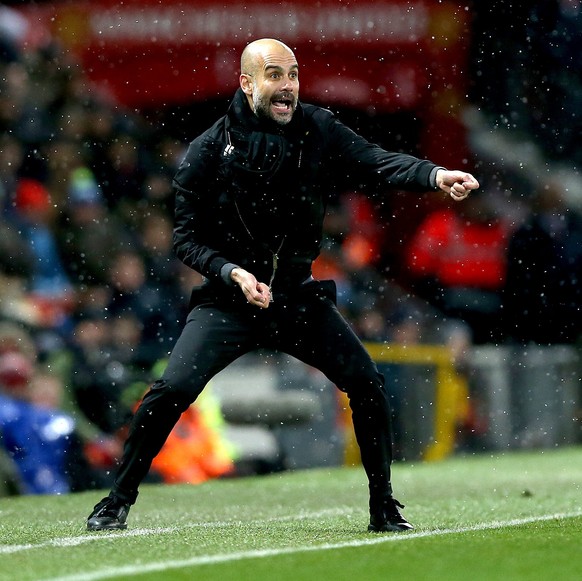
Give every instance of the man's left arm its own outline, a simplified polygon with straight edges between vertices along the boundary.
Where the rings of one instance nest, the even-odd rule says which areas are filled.
[[[327,119],[330,138],[330,145],[340,162],[339,166],[347,173],[353,170],[353,177],[371,185],[384,185],[412,191],[441,190],[457,201],[464,199],[470,191],[479,187],[478,181],[469,173],[456,170],[452,171],[426,160],[406,154],[388,151],[368,141],[343,124],[332,115]],[[370,184],[370,176],[375,183]]]

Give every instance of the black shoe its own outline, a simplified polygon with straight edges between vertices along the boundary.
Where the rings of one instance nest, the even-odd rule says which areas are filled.
[[[371,511],[370,523],[368,527],[368,531],[373,532],[398,532],[409,531],[414,528],[400,513],[398,509],[405,507],[392,497],[384,501],[379,511]]]
[[[130,505],[125,503],[116,497],[110,495],[101,500],[94,508],[93,512],[89,516],[87,522],[87,530],[93,531],[108,530],[122,530],[127,528],[126,520],[130,509]]]

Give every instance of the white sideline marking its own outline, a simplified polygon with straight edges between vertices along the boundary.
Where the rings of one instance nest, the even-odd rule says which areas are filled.
[[[104,531],[93,533],[88,532],[81,536],[57,538],[35,544],[17,545],[8,545],[0,546],[0,554],[10,554],[34,549],[52,547],[66,547],[77,546],[88,543],[109,540],[113,538],[145,536],[176,532],[180,530],[195,528],[218,528],[231,527],[242,523],[242,521],[212,521],[210,522],[192,523],[172,527],[138,528],[122,531]],[[346,509],[335,508],[311,513],[301,513],[294,515],[244,521],[246,525],[259,525],[272,522],[298,521],[308,519],[316,519],[328,516],[344,515],[347,513]]]
[[[486,523],[482,523],[472,526],[397,534],[373,534],[368,538],[327,544],[247,551],[194,557],[190,559],[163,561],[140,565],[134,565],[106,568],[96,572],[74,574],[48,579],[44,581],[95,581],[114,577],[120,575],[135,575],[202,565],[228,562],[241,560],[299,553],[359,547],[391,542],[403,542],[420,538],[497,529],[538,522],[573,518],[582,516],[581,510],[573,513],[561,513]],[[89,541],[98,538],[113,538],[114,535],[104,535],[76,537],[51,541],[37,545],[14,545],[13,549],[23,550],[45,546],[69,546]],[[177,531],[179,527],[172,528],[137,529],[123,533],[115,533],[115,536],[138,536]]]

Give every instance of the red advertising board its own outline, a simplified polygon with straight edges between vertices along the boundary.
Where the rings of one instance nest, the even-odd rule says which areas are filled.
[[[458,84],[455,71],[463,65],[467,14],[454,4],[422,1],[354,1],[280,2],[252,0],[242,2],[129,0],[120,3],[107,0],[94,0],[35,5],[26,9],[35,30],[43,26],[79,55],[91,77],[106,84],[122,102],[139,107],[196,100],[231,92],[236,85],[240,49],[252,39],[269,36],[281,39],[295,50],[301,65],[303,97],[386,110],[417,107],[427,96],[427,86],[439,77],[441,83]]]
[[[327,106],[338,104],[374,111],[413,110],[426,119],[427,139],[442,138],[458,143],[458,127],[450,121],[464,95],[464,77],[469,15],[464,7],[453,2],[421,0],[303,0],[294,2],[266,0],[225,1],[215,0],[125,0],[121,2],[106,0],[80,0],[38,4],[22,8],[31,23],[31,42],[46,30],[79,57],[89,77],[108,89],[120,102],[130,107],[147,108],[192,102],[231,94],[237,86],[240,50],[251,40],[262,37],[276,37],[293,48],[300,64],[301,98]]]

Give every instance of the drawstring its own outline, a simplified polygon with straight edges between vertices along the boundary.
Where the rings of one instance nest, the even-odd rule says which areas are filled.
[[[270,298],[271,302],[274,302],[272,291],[272,286],[276,273],[278,266],[278,262],[279,254],[281,250],[286,239],[286,236],[284,236],[277,250],[273,251],[267,244],[261,242],[261,245],[271,253],[272,257],[272,271],[268,286],[270,293]],[[234,202],[239,218],[249,236],[252,240],[256,242],[255,238],[252,234],[246,223],[243,218],[238,205],[238,204],[235,198]]]
[[[274,298],[272,292],[272,286],[275,276],[278,264],[278,255],[281,250],[283,245],[285,241],[285,237],[284,236],[278,249],[276,252],[272,252],[269,248],[272,254],[272,273],[269,282],[269,287],[270,295],[271,302],[274,302]]]

